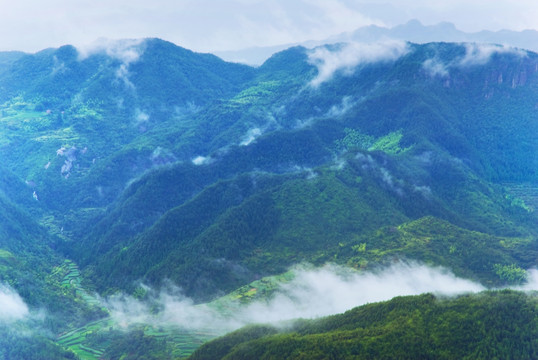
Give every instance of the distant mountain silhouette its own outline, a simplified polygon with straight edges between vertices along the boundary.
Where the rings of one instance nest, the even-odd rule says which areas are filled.
[[[390,28],[373,25],[358,28],[354,31],[339,34],[322,40],[272,46],[268,47],[255,47],[234,51],[227,51],[215,52],[216,55],[227,61],[238,62],[253,65],[260,65],[274,53],[296,45],[308,47],[315,47],[323,44],[354,41],[359,42],[376,42],[391,39],[409,41],[415,43],[444,42],[468,42],[501,44],[538,52],[538,31],[534,30],[514,31],[509,30],[491,31],[484,30],[479,32],[469,33],[458,30],[453,23],[443,22],[433,25],[423,25],[419,20],[411,20],[405,24],[395,26]]]

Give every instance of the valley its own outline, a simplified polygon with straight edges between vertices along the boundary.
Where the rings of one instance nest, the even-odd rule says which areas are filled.
[[[344,351],[348,355],[385,357],[382,346],[401,335],[405,324],[412,324],[413,332],[404,336],[431,340],[438,348],[417,341],[417,348],[389,348],[418,356],[460,357],[458,346],[465,340],[447,338],[446,330],[457,326],[456,308],[469,319],[467,332],[483,331],[472,322],[488,321],[495,326],[519,311],[529,316],[516,331],[529,359],[536,353],[536,293],[535,269],[538,265],[538,54],[498,45],[455,43],[414,44],[405,42],[335,44],[309,49],[296,46],[275,54],[259,67],[228,63],[211,54],[199,54],[159,39],[120,40],[84,50],[70,45],[29,54],[0,54],[0,292],[16,302],[20,316],[4,320],[0,311],[0,332],[20,347],[7,354],[23,354],[28,338],[44,350],[41,359],[195,358],[245,358],[303,346],[313,359],[319,351]],[[308,312],[307,299],[326,297],[317,291],[325,285],[316,279],[328,278],[350,302],[344,307],[327,296],[326,308],[344,314]],[[488,346],[499,350],[499,358],[521,356],[497,341],[498,335],[485,331],[489,342],[465,343],[466,355],[476,358],[489,358]],[[407,277],[418,283],[401,291],[354,299],[371,282]],[[272,325],[250,325],[277,319],[290,323],[298,313],[318,320],[300,320],[289,328],[298,329],[294,335]],[[498,320],[482,316],[504,304],[511,304]]]

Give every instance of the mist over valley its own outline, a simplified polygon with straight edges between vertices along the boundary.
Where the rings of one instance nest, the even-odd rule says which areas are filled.
[[[214,55],[198,53],[157,38],[134,40],[100,40],[88,46],[49,48],[32,54],[0,52],[0,340],[0,359],[38,359],[203,358],[294,358],[302,351],[313,358],[335,352],[337,358],[433,357],[438,358],[534,358],[538,353],[537,276],[538,242],[538,55],[530,50],[486,43],[414,42],[399,40],[337,42],[310,48],[295,46],[274,54],[258,67],[227,62]],[[501,325],[514,318],[509,337]]]

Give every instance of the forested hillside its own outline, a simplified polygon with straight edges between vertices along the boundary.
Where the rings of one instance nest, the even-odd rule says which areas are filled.
[[[412,359],[534,359],[538,354],[538,324],[536,295],[527,295],[517,292],[503,291],[483,293],[451,299],[440,299],[430,294],[408,297],[398,297],[386,302],[367,305],[353,309],[343,314],[316,320],[302,320],[283,328],[261,325],[244,328],[204,345],[192,355],[190,359],[381,359],[389,358]]]
[[[0,281],[7,294],[19,296],[22,314],[16,321],[23,329],[42,328],[38,337],[61,356],[120,358],[134,345],[171,357],[184,357],[221,330],[191,332],[181,328],[144,323],[126,334],[114,316],[114,298],[148,302],[154,317],[166,310],[159,302],[170,289],[197,305],[207,302],[233,310],[223,295],[240,292],[239,299],[269,300],[291,267],[305,263],[316,267],[333,263],[365,275],[398,263],[416,263],[438,268],[487,288],[525,285],[530,279],[530,269],[538,267],[538,113],[538,54],[497,45],[438,43],[420,45],[402,42],[336,44],[310,49],[295,47],[276,54],[258,68],[225,62],[211,54],[199,54],[159,39],[106,41],[89,48],[65,46],[32,54],[0,52]],[[418,332],[438,331],[438,338],[423,337],[415,352],[426,357],[439,350],[447,358],[464,354],[486,357],[487,344],[470,340],[466,347],[453,347],[441,322],[446,307],[464,306],[469,318],[478,319],[499,303],[510,303],[526,312],[534,300],[518,293],[500,292],[442,302],[428,295],[359,309],[360,313],[410,301],[426,307],[379,329],[361,330],[390,340],[404,330],[396,324],[419,322]],[[276,335],[267,342],[282,341],[317,348],[315,341],[302,335]],[[413,353],[408,347],[384,349],[365,343],[350,345],[383,357],[390,351]],[[346,354],[355,354],[337,335],[316,352],[342,346]],[[276,281],[264,293],[253,286],[242,287],[258,282]],[[495,341],[500,357],[515,355]],[[521,339],[528,350],[536,351],[534,342]],[[428,313],[428,318],[413,318],[414,313]],[[259,334],[277,331],[257,328]],[[450,316],[449,327],[458,323]]]
[[[354,68],[346,65],[327,76],[323,56],[345,56],[347,52],[372,50],[344,47],[322,48],[313,53],[301,48],[293,48],[270,58],[236,96],[222,100],[192,115],[192,129],[200,143],[187,142],[184,131],[176,135],[184,140],[171,143],[170,153],[188,155],[134,180],[90,231],[83,230],[71,256],[90,268],[96,285],[102,290],[117,286],[131,291],[136,278],[155,285],[170,277],[192,296],[208,299],[219,290],[229,291],[257,276],[280,272],[300,260],[328,261],[343,244],[355,245],[359,236],[369,237],[381,229],[432,216],[467,230],[509,238],[519,256],[498,260],[502,266],[514,264],[525,269],[533,265],[536,213],[522,199],[511,196],[509,190],[513,183],[533,183],[536,178],[536,131],[517,131],[537,128],[533,102],[529,101],[535,90],[536,55],[503,48],[440,44],[384,49],[391,56],[376,61],[360,58]],[[454,271],[498,286],[503,280],[495,277],[494,263],[482,264],[471,271],[450,266]],[[432,258],[404,251],[397,255],[422,260]],[[434,263],[448,263],[444,253]],[[451,256],[462,259],[463,253],[453,250]],[[492,257],[480,256],[477,262],[491,261]],[[483,255],[491,249],[487,249],[476,243]],[[458,244],[445,244],[446,248],[456,249]],[[378,255],[373,263],[388,259]],[[240,265],[241,274],[232,272]],[[362,259],[363,268],[370,259]]]

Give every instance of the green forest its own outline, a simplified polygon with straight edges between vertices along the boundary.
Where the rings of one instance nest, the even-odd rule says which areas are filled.
[[[70,44],[33,53],[0,52],[0,337],[0,359],[53,359],[314,358],[536,359],[536,293],[521,291],[532,287],[538,264],[538,122],[536,99],[538,92],[538,55],[529,51],[455,43],[402,44],[385,49],[391,56],[332,67],[330,60],[345,55],[346,43],[308,49],[299,45],[275,54],[258,68],[224,61],[214,55],[197,53],[158,38],[137,41],[118,40],[106,48],[83,54]],[[470,285],[484,292],[447,297],[436,292],[376,300],[335,316],[260,326],[248,308],[268,305],[312,286],[297,267],[311,269],[347,269],[337,276],[364,279],[400,269],[430,269],[424,272]],[[130,54],[128,62],[119,50]]]
[[[252,325],[212,341],[199,348],[189,359],[534,359],[538,354],[538,300],[535,294],[527,294],[506,290],[449,298],[437,297],[431,294],[395,298],[389,301],[362,306],[348,311],[342,314],[314,320],[299,320],[286,326]]]

